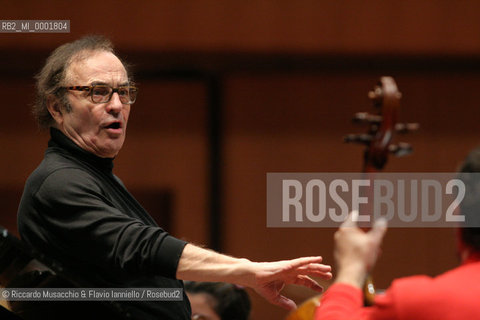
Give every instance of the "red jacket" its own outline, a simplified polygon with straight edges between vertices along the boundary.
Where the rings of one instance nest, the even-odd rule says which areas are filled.
[[[350,285],[339,283],[332,285],[322,297],[321,304],[317,309],[315,315],[315,320],[370,319],[429,320],[445,320],[480,319],[480,261],[468,261],[460,266],[434,278],[426,276],[414,276],[395,280],[385,294],[376,295],[374,307],[363,307],[363,298],[361,290]]]

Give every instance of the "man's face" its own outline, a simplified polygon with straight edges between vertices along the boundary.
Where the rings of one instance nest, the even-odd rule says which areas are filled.
[[[60,116],[55,118],[58,128],[84,150],[88,151],[100,157],[109,158],[116,157],[124,142],[130,109],[130,105],[121,103],[118,93],[114,93],[110,101],[105,103],[93,103],[87,91],[67,91],[67,98],[71,106],[70,113],[63,109]],[[120,61],[114,54],[104,51],[96,51],[89,54],[87,58],[72,61],[66,73],[66,86],[89,86],[95,84],[109,85],[114,88],[128,84],[127,72]]]

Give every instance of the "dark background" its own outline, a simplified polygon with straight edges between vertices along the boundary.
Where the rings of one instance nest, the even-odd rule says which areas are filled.
[[[90,33],[104,34],[113,40],[120,55],[133,64],[141,94],[132,109],[126,143],[115,164],[115,172],[160,222],[175,236],[220,249],[225,253],[260,261],[289,258],[306,255],[323,255],[327,263],[332,263],[332,229],[266,229],[266,172],[348,172],[361,170],[362,147],[343,144],[342,138],[346,133],[363,132],[364,128],[351,125],[353,113],[372,109],[366,95],[381,75],[394,76],[402,94],[401,119],[419,122],[422,130],[401,138],[412,143],[415,153],[403,159],[391,158],[386,168],[389,172],[448,172],[454,170],[470,149],[480,144],[478,106],[480,95],[480,1],[313,1],[103,1],[1,1],[0,19],[59,19],[71,21],[71,32],[67,34],[0,34],[0,88],[2,92],[0,126],[0,198],[1,204],[0,223],[16,234],[16,209],[25,179],[41,160],[48,139],[46,133],[38,130],[31,116],[29,107],[33,101],[33,77],[51,51],[60,44]],[[381,258],[374,274],[378,287],[387,287],[392,278],[419,273],[435,275],[457,264],[453,229],[391,229],[386,237]],[[253,319],[282,319],[287,314],[253,294]],[[310,290],[289,286],[286,293],[299,302],[314,294]]]

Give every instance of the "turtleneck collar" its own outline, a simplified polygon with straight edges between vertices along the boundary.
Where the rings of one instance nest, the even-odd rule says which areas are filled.
[[[51,127],[50,130],[51,139],[48,144],[49,147],[59,147],[66,150],[70,153],[76,158],[82,161],[88,162],[98,168],[111,172],[113,168],[113,158],[102,158],[81,148],[59,130],[55,128]]]

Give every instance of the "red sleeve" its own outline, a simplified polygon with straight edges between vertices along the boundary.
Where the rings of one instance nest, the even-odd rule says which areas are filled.
[[[338,283],[332,285],[322,297],[320,305],[316,310],[314,319],[319,320],[362,320],[367,319],[371,320],[396,319],[394,300],[392,294],[388,291],[384,294],[376,296],[375,305],[371,307],[363,307],[363,296],[361,290],[350,285]]]

